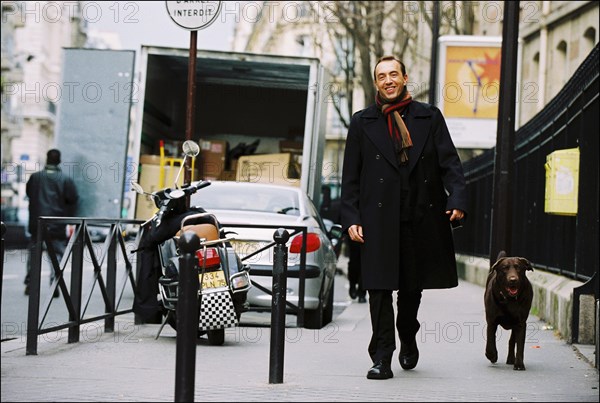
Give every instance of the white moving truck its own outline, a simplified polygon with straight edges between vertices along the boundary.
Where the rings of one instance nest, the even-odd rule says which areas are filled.
[[[66,49],[63,82],[70,90],[69,99],[63,99],[59,106],[58,145],[72,161],[73,169],[80,172],[74,177],[84,196],[82,216],[135,218],[135,194],[129,190],[131,180],[139,180],[138,168],[143,162],[142,155],[159,155],[159,143],[163,140],[167,154],[177,148],[177,144],[186,140],[186,120],[189,49],[142,46],[136,68],[133,51]],[[253,155],[292,153],[299,164],[296,182],[319,206],[320,201],[327,104],[325,73],[318,59],[312,58],[197,50],[196,78],[193,140],[205,146],[215,143],[227,144],[230,151],[254,145]],[[236,169],[228,159],[216,173],[207,171],[207,166],[195,166],[200,175],[223,180],[222,172]],[[90,181],[90,175],[97,171],[102,173],[102,180],[96,175]]]
[[[240,179],[245,173],[246,179],[276,182],[284,170],[291,169],[289,165],[298,162],[300,172],[293,174],[289,182],[301,186],[315,202],[319,204],[323,153],[325,142],[325,103],[319,90],[323,85],[323,71],[317,59],[198,50],[197,55],[194,121],[194,132],[191,139],[200,143],[208,158],[226,154],[221,166],[217,160],[200,160],[198,170],[200,176],[206,179]],[[188,49],[149,47],[143,46],[141,53],[139,76],[139,99],[136,112],[142,117],[134,121],[130,133],[133,144],[133,156],[156,152],[157,140],[181,142],[185,140],[188,79]],[[257,172],[235,172],[237,155],[230,157],[224,149],[225,144],[230,152],[236,148],[241,154],[253,144],[252,154],[268,166],[265,172],[269,177],[257,178]],[[296,162],[291,153],[285,153],[293,144],[296,148]],[[290,154],[292,158],[286,164],[285,154]]]

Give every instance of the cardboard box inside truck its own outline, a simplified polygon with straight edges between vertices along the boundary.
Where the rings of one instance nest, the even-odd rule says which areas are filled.
[[[237,166],[236,179],[237,181],[275,184],[293,186],[300,186],[300,177],[301,167],[294,161],[293,154],[289,153],[278,153],[276,154],[267,154],[244,156],[239,158]]]
[[[138,182],[146,192],[154,192],[160,189],[160,179],[161,168],[159,164],[147,163],[140,165],[139,179]],[[154,202],[150,196],[137,194],[136,201],[135,219],[147,220],[153,216],[157,209]],[[173,168],[167,164],[164,168],[164,187],[173,187],[179,168],[178,164]],[[177,182],[178,186],[183,185],[184,177],[183,170]],[[198,180],[198,169],[192,175],[192,180]],[[152,158],[144,158],[144,161],[152,161]]]
[[[221,176],[222,172],[226,169],[225,165],[226,159],[227,141],[221,140],[200,140],[199,170],[202,179],[209,180],[218,180]]]

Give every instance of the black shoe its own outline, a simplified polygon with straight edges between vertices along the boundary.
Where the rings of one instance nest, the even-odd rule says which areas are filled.
[[[53,298],[59,298],[60,295],[58,287],[57,289],[55,289],[53,294]]]
[[[393,378],[393,373],[391,369],[390,364],[384,361],[378,361],[370,368],[367,374],[367,379],[386,379]]]
[[[410,370],[416,367],[419,357],[419,352],[417,346],[416,339],[413,338],[411,342],[401,342],[401,347],[399,356],[399,360],[401,367],[405,370]]]
[[[353,300],[357,298],[357,288],[356,284],[350,283],[349,294],[349,295]]]
[[[360,295],[362,296],[359,296],[358,301],[360,303],[366,303],[366,297],[364,295]]]
[[[24,294],[28,296],[30,294],[29,287],[27,284],[24,291]]]

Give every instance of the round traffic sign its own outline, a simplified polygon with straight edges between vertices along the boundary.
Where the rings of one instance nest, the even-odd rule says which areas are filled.
[[[165,1],[166,6],[169,16],[176,24],[185,29],[190,30],[198,30],[206,28],[216,20],[221,10],[222,1]]]

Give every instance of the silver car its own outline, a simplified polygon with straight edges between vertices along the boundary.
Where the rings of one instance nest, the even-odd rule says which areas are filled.
[[[190,204],[201,206],[209,212],[215,214],[225,231],[235,233],[234,247],[244,262],[251,266],[250,276],[255,286],[249,290],[248,299],[251,307],[268,310],[271,306],[271,295],[260,288],[271,291],[273,279],[273,247],[249,256],[274,241],[273,236],[278,227],[306,227],[307,233],[305,262],[304,327],[315,329],[321,328],[331,321],[333,312],[333,294],[337,260],[332,241],[339,240],[341,229],[338,224],[328,230],[313,203],[303,190],[297,187],[243,182],[213,182],[210,186],[192,196]],[[290,237],[287,243],[288,249],[287,285],[286,300],[297,306],[299,302],[299,276],[301,261],[302,231]],[[274,228],[253,228],[266,225]],[[291,309],[287,311],[298,313],[298,309]],[[287,229],[292,235],[295,229]]]

